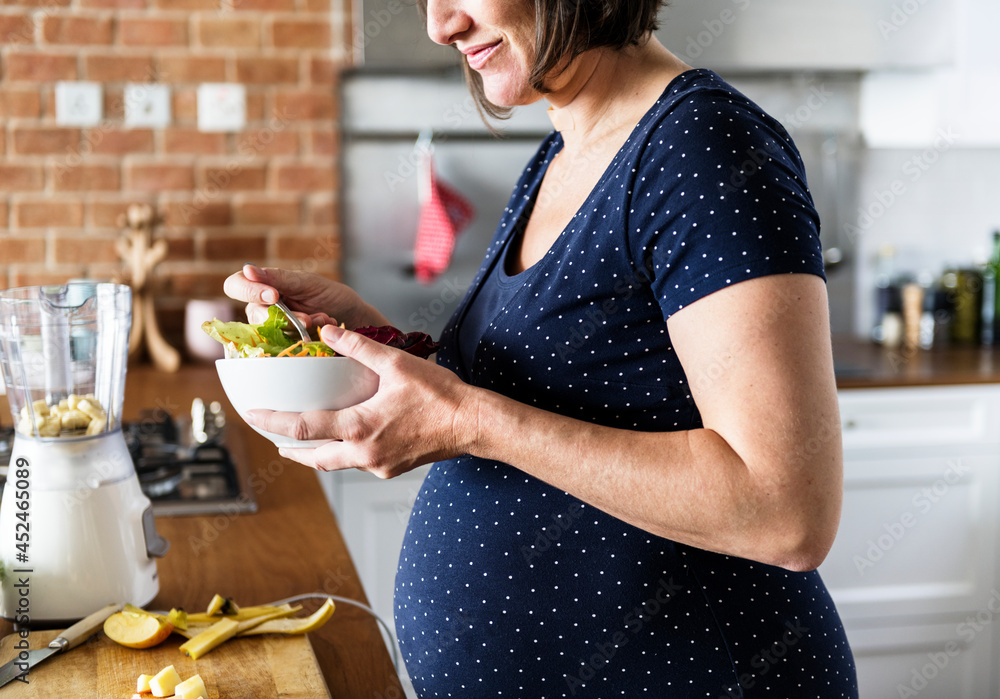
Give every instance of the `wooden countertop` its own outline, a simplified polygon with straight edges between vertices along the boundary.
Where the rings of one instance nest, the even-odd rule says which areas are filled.
[[[135,419],[141,409],[159,408],[176,415],[186,414],[194,397],[221,401],[229,418],[227,429],[236,430],[244,441],[250,479],[259,507],[257,512],[178,517],[157,517],[157,529],[172,545],[166,556],[158,561],[161,591],[148,607],[156,610],[183,607],[189,610],[204,608],[215,592],[232,597],[242,605],[262,604],[299,594],[323,591],[368,604],[340,530],[314,471],[278,456],[276,448],[241,421],[226,399],[213,366],[185,366],[176,374],[161,373],[145,366],[130,366],[126,380],[125,420]],[[332,697],[401,697],[405,696],[376,621],[368,613],[340,602],[333,617],[324,627],[309,636]],[[11,624],[0,620],[0,636],[11,632]],[[310,613],[320,602],[305,601],[303,605]]]
[[[867,341],[848,337],[834,337],[834,355],[838,389],[863,388],[1000,383],[1000,347],[945,347],[926,350],[906,348],[886,348]]]

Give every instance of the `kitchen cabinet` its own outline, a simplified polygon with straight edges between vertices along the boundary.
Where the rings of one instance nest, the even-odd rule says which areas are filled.
[[[1000,641],[992,620],[1000,613],[1000,594],[997,590],[997,501],[1000,497],[1000,384],[959,385],[840,390],[845,469],[844,509],[837,539],[821,571],[842,616],[857,660],[862,697],[907,697],[954,699],[996,696],[1000,683],[992,651]]]
[[[357,553],[352,557],[372,608],[392,627],[394,581],[397,564],[409,516],[424,478],[430,467],[424,466],[391,480],[381,480],[369,474],[356,471],[321,473],[324,489],[341,525],[343,534],[349,550]]]
[[[918,696],[922,699],[977,699],[1000,695],[1000,670],[993,661],[1000,646],[1000,608],[997,504],[1000,500],[1000,384],[986,383],[969,385],[921,386],[841,389],[839,393],[845,460],[844,510],[837,540],[821,571],[842,616],[856,657],[863,699]],[[324,474],[323,481],[371,604],[387,620],[392,617],[392,589],[398,555],[410,509],[427,469],[422,469],[386,482],[361,473]]]
[[[409,516],[423,481],[430,467],[424,466],[391,480],[381,480],[369,474],[355,471],[320,473],[323,488],[340,524],[343,536],[372,609],[394,630],[394,610],[393,605],[394,583],[398,560]],[[405,690],[409,690],[405,668],[400,661],[400,672]]]

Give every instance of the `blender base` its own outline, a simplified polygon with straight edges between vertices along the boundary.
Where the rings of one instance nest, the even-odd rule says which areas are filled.
[[[144,606],[158,594],[159,586],[155,560],[148,555],[142,515],[151,504],[141,490],[120,431],[71,443],[59,443],[19,436],[15,439],[9,478],[0,505],[0,558],[3,568],[0,616],[35,629],[77,620],[108,604],[118,602]],[[14,533],[24,521],[18,519],[18,464],[29,463],[28,494],[29,508],[27,522],[30,539],[25,562]],[[95,478],[102,465],[117,464],[126,458],[130,474],[110,481]],[[51,476],[72,471],[80,475],[75,484],[67,480],[52,481]],[[109,468],[118,477],[121,468]]]

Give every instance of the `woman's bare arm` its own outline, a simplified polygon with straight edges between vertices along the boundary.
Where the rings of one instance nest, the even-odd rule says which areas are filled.
[[[688,377],[705,428],[673,433],[640,433],[597,426],[535,410],[493,394],[482,394],[474,432],[479,435],[470,452],[507,462],[611,514],[655,534],[703,548],[795,569],[813,569],[823,560],[835,536],[840,516],[842,469],[839,413],[832,364],[825,287],[821,279],[807,275],[780,275],[745,282],[702,299],[674,315],[668,325],[672,341]]]
[[[825,284],[812,275],[779,275],[743,282],[704,298],[674,315],[668,323],[671,339],[688,376],[705,427],[688,431],[647,433],[602,426],[547,412],[462,382],[450,371],[335,328],[324,329],[323,337],[337,352],[356,358],[380,374],[380,389],[373,399],[348,410],[301,414],[260,412],[252,416],[259,428],[309,439],[341,439],[316,449],[282,451],[285,455],[319,469],[361,468],[387,479],[427,462],[468,453],[505,462],[641,529],[686,544],[800,571],[818,567],[832,544],[839,522],[842,480],[840,426],[833,372]]]

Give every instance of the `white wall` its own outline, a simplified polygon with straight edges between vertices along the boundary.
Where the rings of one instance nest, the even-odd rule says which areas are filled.
[[[978,265],[988,256],[992,231],[1000,228],[1000,123],[1000,44],[994,34],[1000,20],[1000,3],[995,0],[956,0],[956,44],[954,65],[926,71],[884,71],[865,75],[861,89],[860,126],[866,147],[859,172],[856,206],[847,213],[845,227],[856,243],[857,257],[854,332],[867,336],[873,317],[874,262],[879,249],[886,244],[895,247],[899,271],[940,273],[946,267]]]

